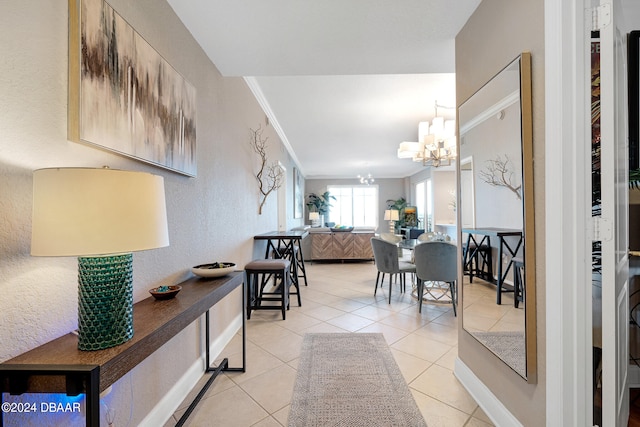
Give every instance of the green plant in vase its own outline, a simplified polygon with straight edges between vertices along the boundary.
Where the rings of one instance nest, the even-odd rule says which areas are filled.
[[[401,211],[407,206],[407,202],[405,198],[402,197],[396,200],[390,199],[386,201],[387,209],[394,209],[400,211]]]
[[[405,198],[403,197],[396,200],[390,199],[386,201],[386,209],[389,210],[389,209],[398,210],[400,214],[400,217],[398,221],[395,221],[394,229],[396,234],[399,233],[400,228],[404,227],[406,224],[405,219],[403,215],[404,210],[408,204]]]
[[[314,193],[308,193],[307,198],[306,205],[309,212],[316,212],[322,217],[329,213],[329,211],[332,206],[330,202],[331,199],[336,200],[336,198],[331,195],[329,191],[325,191],[325,192],[319,195]],[[322,218],[320,221],[321,225],[324,225],[324,221]]]

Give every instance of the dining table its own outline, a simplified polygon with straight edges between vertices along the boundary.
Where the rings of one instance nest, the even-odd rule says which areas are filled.
[[[398,246],[403,249],[412,250],[413,250],[418,243],[418,239],[404,239],[399,242],[398,241]]]
[[[443,302],[452,303],[451,297],[448,284],[443,282],[425,282],[424,288],[423,301],[430,302]],[[418,244],[428,243],[428,241],[421,241],[417,239],[403,239],[397,243],[399,248],[413,251]],[[417,283],[413,274],[411,278],[412,288],[412,292],[411,294],[413,298],[418,299]],[[414,263],[413,256],[412,257],[412,263]]]

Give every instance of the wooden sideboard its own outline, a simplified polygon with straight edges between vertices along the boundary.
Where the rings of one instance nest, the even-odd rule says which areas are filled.
[[[371,232],[312,232],[308,235],[311,239],[311,260],[354,260],[358,259],[367,260],[373,259],[373,253],[370,240],[375,234]]]

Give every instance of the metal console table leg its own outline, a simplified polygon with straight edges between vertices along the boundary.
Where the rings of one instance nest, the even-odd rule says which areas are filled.
[[[176,427],[182,427],[202,398],[206,393],[210,386],[221,372],[246,372],[246,315],[245,311],[246,289],[246,281],[242,287],[242,297],[241,301],[242,311],[242,367],[228,367],[228,358],[224,358],[217,367],[212,367],[210,359],[210,340],[209,336],[210,332],[210,313],[208,309],[205,314],[205,341],[206,347],[205,351],[206,357],[206,368],[205,373],[213,373],[203,386],[186,411],[177,422]]]

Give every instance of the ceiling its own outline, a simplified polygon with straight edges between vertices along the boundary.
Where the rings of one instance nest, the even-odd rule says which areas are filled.
[[[244,76],[305,178],[353,178],[359,174],[371,173],[375,178],[399,178],[409,176],[421,170],[422,166],[407,159],[397,159],[396,151],[401,141],[417,141],[418,122],[432,119],[435,114],[434,104],[455,107],[454,38],[481,0],[404,0],[397,2],[386,0],[325,0],[314,2],[295,0],[167,0],[223,76]],[[438,115],[454,119],[455,109],[438,108]]]

